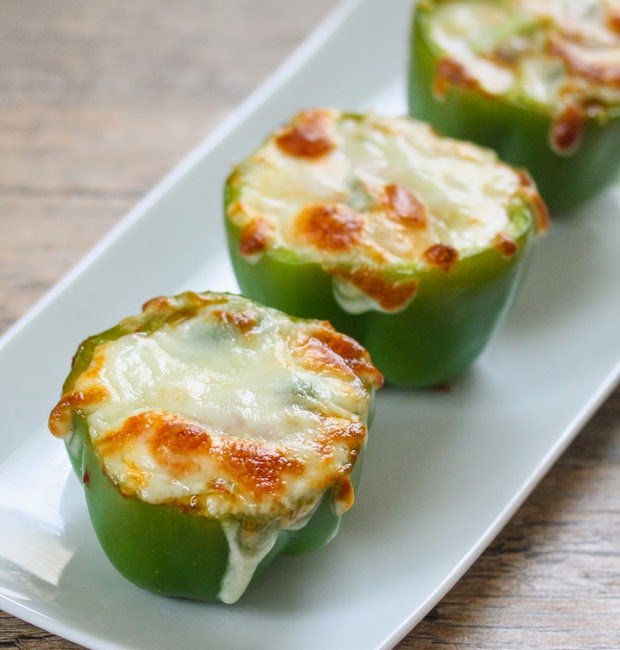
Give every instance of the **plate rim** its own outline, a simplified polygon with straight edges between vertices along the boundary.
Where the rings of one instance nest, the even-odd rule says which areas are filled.
[[[288,82],[323,46],[342,25],[361,7],[380,0],[340,0],[336,6],[268,78],[219,123],[200,143],[193,148],[122,217],[100,240],[0,337],[0,353],[68,287],[94,262],[120,239],[155,204],[184,176],[229,135],[276,91]],[[376,646],[377,650],[387,650],[402,640],[457,582],[498,534],[582,428],[620,381],[620,361],[618,361],[552,446],[541,458],[535,468],[470,550],[451,571],[447,578],[432,591],[423,603],[416,608]],[[20,618],[52,633],[88,647],[94,642],[91,636],[0,594],[0,604],[7,613]],[[112,642],[96,638],[96,647],[115,649],[125,647]]]

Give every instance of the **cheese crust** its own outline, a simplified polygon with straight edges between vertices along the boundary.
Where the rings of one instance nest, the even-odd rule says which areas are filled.
[[[252,262],[264,254],[293,255],[298,262],[318,263],[334,277],[336,299],[351,295],[372,302],[377,310],[390,312],[404,309],[416,293],[419,273],[436,270],[448,271],[458,261],[492,247],[509,256],[517,252],[516,240],[529,225],[512,218],[515,206],[538,204],[539,227],[546,226],[546,212],[529,178],[500,162],[492,151],[467,143],[439,137],[428,125],[409,118],[350,114],[328,108],[300,112],[291,123],[272,134],[263,145],[231,174],[227,188],[227,217],[240,232],[239,253]],[[352,298],[344,308],[354,311]]]
[[[332,489],[337,513],[345,512],[354,502],[350,473],[365,444],[372,392],[382,383],[381,374],[372,366],[367,351],[352,339],[336,332],[327,322],[295,319],[232,294],[188,293],[172,298],[164,297],[147,302],[141,315],[124,320],[118,327],[85,343],[92,353],[70,377],[62,397],[50,416],[49,427],[57,437],[70,438],[72,413],[77,410],[86,417],[92,444],[106,473],[122,493],[155,504],[169,503],[211,518],[246,517],[276,519],[281,527],[291,526],[313,511],[325,492]]]

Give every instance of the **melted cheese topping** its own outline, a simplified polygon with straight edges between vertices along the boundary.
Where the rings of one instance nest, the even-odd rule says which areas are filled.
[[[228,218],[241,229],[240,252],[253,262],[265,251],[294,251],[299,260],[317,262],[335,276],[335,296],[354,313],[370,306],[387,312],[404,307],[416,291],[413,283],[398,288],[393,296],[394,282],[386,282],[391,270],[410,272],[435,266],[437,256],[428,253],[440,247],[457,260],[493,246],[498,236],[513,237],[520,235],[511,219],[511,207],[532,189],[524,189],[523,177],[497,159],[493,152],[470,144],[439,137],[426,125],[411,119],[353,115],[331,110],[314,110],[298,114],[291,124],[272,135],[259,150],[237,168],[228,181],[233,199],[227,205]],[[366,271],[363,279],[351,277],[354,269]]]
[[[551,109],[558,115],[569,105],[581,105],[587,113],[596,114],[620,104],[620,2],[615,0],[445,0],[435,3],[429,18],[431,38],[455,62],[462,66],[464,72],[459,82],[472,84],[489,93],[519,96]],[[441,82],[435,87],[441,92]]]
[[[173,503],[205,516],[220,518],[232,548],[221,599],[231,603],[242,594],[258,563],[272,547],[279,531],[303,526],[328,489],[333,489],[335,513],[339,515],[352,505],[349,474],[366,440],[366,423],[372,391],[383,379],[371,364],[367,352],[353,340],[336,332],[327,322],[295,320],[238,296],[188,293],[174,299],[158,299],[146,304],[144,314],[121,324],[126,334],[96,345],[89,366],[77,376],[50,416],[50,429],[58,436],[70,436],[70,412],[78,408],[86,417],[93,446],[107,474],[125,495],[134,495],[152,504]],[[269,522],[257,532],[256,517]]]

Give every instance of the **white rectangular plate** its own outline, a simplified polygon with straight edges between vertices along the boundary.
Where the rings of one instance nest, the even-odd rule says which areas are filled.
[[[237,289],[227,259],[222,225],[221,187],[230,164],[244,156],[275,126],[299,108],[326,105],[403,112],[410,0],[356,0],[344,3],[263,88],[160,184],[75,270],[5,336],[0,345],[0,522],[0,606],[6,611],[91,648],[191,648],[354,649],[390,648],[412,628],[457,580],[493,538],[615,384],[620,372],[619,218],[620,188],[614,186],[578,213],[557,220],[538,249],[526,283],[504,327],[480,361],[449,393],[381,391],[358,500],[334,543],[311,556],[279,559],[236,606],[206,605],[157,597],[131,586],[108,564],[91,530],[79,483],[70,473],[63,446],[46,432],[45,424],[78,341],[133,312],[149,297],[182,289]]]

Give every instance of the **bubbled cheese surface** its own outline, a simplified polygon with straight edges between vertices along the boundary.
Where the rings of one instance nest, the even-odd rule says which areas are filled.
[[[490,93],[521,96],[559,112],[568,105],[577,104],[594,113],[603,109],[620,105],[620,3],[616,0],[448,0],[436,3],[430,19],[431,39],[457,62],[463,65],[466,73]]]
[[[249,230],[248,225],[259,220],[265,224],[265,249],[291,249],[304,258],[328,265],[368,266],[375,268],[404,265],[431,266],[425,252],[437,245],[450,246],[462,257],[492,246],[499,233],[514,234],[509,207],[522,186],[522,179],[514,170],[498,161],[494,153],[467,143],[441,138],[425,124],[406,118],[351,115],[334,110],[322,109],[299,114],[290,125],[272,135],[263,146],[241,165],[228,181],[237,193],[228,207],[228,216],[236,224]],[[301,143],[316,143],[320,138],[325,144],[322,149],[305,151],[302,146],[290,146],[296,135]]]
[[[63,399],[69,403],[72,395],[99,395],[92,403],[81,404],[95,449],[107,473],[125,494],[135,494],[149,503],[179,503],[210,516],[272,516],[291,523],[311,510],[328,487],[342,487],[365,441],[370,394],[379,377],[361,346],[319,321],[296,321],[277,311],[255,305],[240,297],[202,298],[195,294],[198,305],[189,318],[172,310],[168,322],[149,334],[138,330],[97,346],[89,368],[77,378],[71,394]],[[147,306],[146,313],[161,311],[161,304]],[[347,510],[346,499],[336,507]]]

